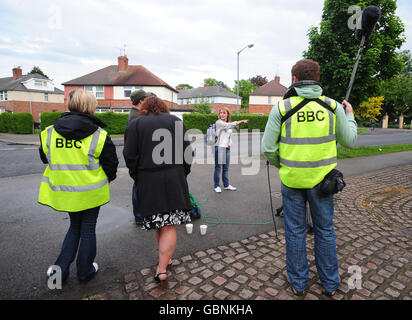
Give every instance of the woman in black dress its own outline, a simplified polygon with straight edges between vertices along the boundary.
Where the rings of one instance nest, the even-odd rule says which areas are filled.
[[[190,216],[189,212],[192,208],[190,201],[186,177],[190,172],[192,157],[190,143],[184,139],[186,128],[180,119],[170,114],[166,105],[160,98],[154,96],[146,98],[139,112],[139,116],[128,124],[124,137],[125,141],[123,155],[131,177],[135,180],[139,207],[143,220],[143,230],[155,230],[155,234],[158,245],[159,257],[155,280],[161,283],[163,288],[166,284],[167,274],[167,268],[171,263],[171,258],[175,250],[177,237],[175,225],[190,222]]]

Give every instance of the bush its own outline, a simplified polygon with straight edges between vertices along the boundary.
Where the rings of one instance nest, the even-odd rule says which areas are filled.
[[[19,134],[32,134],[33,132],[33,119],[32,114],[28,113],[18,113],[13,115],[14,128],[13,132]]]
[[[31,134],[33,131],[33,116],[29,113],[19,113],[15,114],[7,113],[2,113],[0,116],[0,132],[4,132],[22,134]]]
[[[98,113],[94,115],[101,120],[101,121],[107,125],[108,126],[104,128],[109,134],[124,134],[125,131],[127,126],[128,120],[128,114],[119,114],[112,112],[107,112],[103,113]]]
[[[202,102],[194,104],[194,105],[193,109],[197,111],[201,114],[212,114],[212,110],[209,103],[206,101],[202,101]]]
[[[11,132],[12,132],[13,127],[13,123],[12,120],[13,114],[9,113],[5,112],[7,113],[1,113],[0,116],[0,132],[6,132],[4,133]]]
[[[191,114],[183,114],[183,120],[185,125],[188,130],[193,128],[201,130],[204,133],[206,133],[208,127],[212,124],[216,122],[218,118],[218,114],[210,114],[212,115],[189,113]],[[268,115],[244,114],[243,113],[238,115],[233,113],[231,116],[231,121],[249,120],[248,124],[241,124],[239,129],[247,129],[250,131],[257,129],[263,132],[265,128],[266,124],[268,120]]]
[[[128,114],[119,114],[112,112],[106,112],[104,113],[96,113],[95,116],[108,126],[104,128],[109,134],[124,134],[127,124]],[[55,121],[60,118],[63,112],[46,112],[41,114],[40,121],[41,119],[41,130],[43,130],[47,127],[54,124]]]
[[[239,115],[235,114],[231,114],[231,121],[248,120],[248,124],[241,124],[238,129],[248,129],[248,131],[256,130],[260,130],[262,132],[265,130],[266,124],[268,120],[268,115],[246,114],[240,113]]]
[[[218,115],[216,114],[204,114],[190,113],[187,113],[183,114],[183,121],[185,126],[187,130],[192,129],[198,129],[205,133],[210,125],[211,124],[215,123],[218,119]]]
[[[40,127],[42,131],[49,126],[54,124],[55,121],[60,118],[63,113],[64,112],[44,112],[46,113],[42,113],[40,117]]]

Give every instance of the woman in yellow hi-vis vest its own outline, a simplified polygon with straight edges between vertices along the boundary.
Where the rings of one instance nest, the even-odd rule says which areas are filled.
[[[109,182],[116,178],[118,160],[115,147],[106,131],[101,128],[107,126],[94,116],[97,103],[96,99],[92,93],[84,90],[77,89],[69,93],[67,102],[70,112],[66,112],[52,125],[41,132],[41,145],[39,149],[41,160],[48,165],[43,175],[40,187],[38,202],[59,211],[69,212],[70,227],[64,240],[60,254],[55,263],[46,271],[49,277],[60,273],[62,284],[68,279],[70,265],[74,260],[77,253],[77,274],[80,281],[87,282],[96,274],[99,266],[94,261],[96,254],[96,239],[95,230],[100,207],[110,201]]]

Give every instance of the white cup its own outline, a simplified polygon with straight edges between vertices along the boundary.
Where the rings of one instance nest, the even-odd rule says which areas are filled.
[[[200,225],[200,231],[201,235],[205,235],[207,230],[207,225]]]
[[[186,230],[188,234],[192,234],[193,228],[193,224],[186,224]]]

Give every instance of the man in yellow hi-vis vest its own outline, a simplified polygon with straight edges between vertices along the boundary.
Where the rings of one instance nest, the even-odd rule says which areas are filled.
[[[95,229],[100,206],[110,201],[109,182],[116,178],[118,162],[115,147],[107,133],[103,128],[106,125],[94,116],[97,102],[93,94],[83,90],[74,90],[69,93],[68,100],[68,107],[70,111],[65,113],[52,125],[41,132],[40,156],[43,162],[48,164],[43,176],[40,186],[38,202],[59,211],[68,212],[70,217],[70,227],[64,240],[61,252],[54,265],[49,268],[46,274],[50,277],[58,272],[56,268],[60,268],[62,282],[66,281],[69,275],[69,267],[77,255],[77,272],[80,282],[87,282],[94,276],[98,269],[98,265],[94,261],[96,254],[96,242]]]
[[[282,183],[282,198],[285,228],[287,271],[293,292],[297,295],[304,295],[308,279],[308,264],[306,252],[306,202],[309,202],[315,237],[315,260],[318,272],[325,294],[329,296],[334,295],[340,284],[335,236],[333,224],[333,194],[326,194],[321,191],[322,182],[325,178],[337,165],[337,151],[336,142],[346,147],[353,147],[357,137],[357,125],[355,121],[351,104],[346,101],[340,103],[322,94],[322,89],[319,82],[320,78],[320,68],[317,62],[308,59],[304,59],[297,62],[292,69],[292,84],[285,95],[283,100],[279,101],[271,110],[262,141],[262,151],[271,164],[279,168],[279,173]]]

